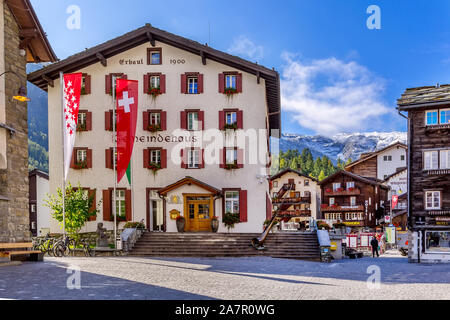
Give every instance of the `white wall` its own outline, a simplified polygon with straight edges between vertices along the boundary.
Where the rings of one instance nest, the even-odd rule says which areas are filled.
[[[392,200],[392,195],[399,195],[403,194],[407,192],[407,170],[405,170],[392,177],[387,181],[386,180],[386,185],[390,187],[391,188],[388,193],[388,201]]]
[[[397,171],[396,169],[402,167],[406,167],[406,149],[401,147],[397,147],[391,148],[381,153],[377,157],[377,178],[381,180],[385,180],[385,176],[389,176]],[[384,161],[384,156],[392,156],[392,161]],[[404,160],[400,160],[402,155],[404,156]]]
[[[233,230],[236,232],[261,231],[266,211],[266,194],[268,190],[268,182],[259,183],[256,175],[268,172],[266,166],[259,164],[245,164],[243,169],[232,171],[220,169],[218,164],[206,165],[205,170],[181,169],[179,164],[171,162],[171,151],[175,153],[173,159],[179,159],[179,152],[174,149],[175,144],[163,142],[150,143],[145,140],[153,135],[143,130],[142,111],[149,109],[162,109],[167,111],[167,130],[160,135],[167,136],[180,127],[180,111],[187,109],[202,109],[205,113],[205,130],[218,128],[218,111],[224,108],[238,108],[244,110],[244,129],[257,128],[265,129],[267,112],[264,79],[258,85],[256,76],[242,72],[243,76],[243,92],[230,99],[223,94],[218,93],[218,74],[227,71],[239,71],[207,59],[207,65],[203,65],[200,57],[173,47],[157,42],[156,47],[162,47],[163,65],[128,65],[120,64],[121,60],[143,60],[146,64],[146,51],[150,44],[144,44],[108,59],[106,68],[98,63],[77,71],[91,74],[91,94],[81,97],[80,108],[92,111],[92,131],[77,133],[75,146],[93,148],[93,169],[70,170],[68,180],[74,185],[96,189],[97,202],[102,199],[102,190],[112,188],[114,184],[113,170],[105,168],[105,149],[113,146],[112,133],[105,131],[105,111],[112,109],[113,105],[112,97],[105,93],[105,74],[124,72],[130,79],[139,80],[139,99],[137,127],[137,137],[144,137],[143,142],[135,142],[132,161],[134,184],[134,204],[133,221],[146,220],[146,188],[162,188],[187,176],[191,176],[217,188],[240,188],[248,191],[248,223],[242,223]],[[62,160],[61,141],[61,113],[60,80],[56,79],[54,88],[49,87],[49,160],[50,192],[55,193],[57,188],[61,186]],[[150,146],[168,148],[168,168],[160,171],[155,175],[149,170],[143,168],[143,150]],[[166,93],[152,100],[151,96],[143,94],[143,75],[149,72],[161,72],[166,74]],[[180,94],[180,75],[186,72],[199,72],[204,74],[204,94],[196,95]],[[89,222],[84,230],[95,231],[97,222],[102,222],[102,206],[96,222]],[[185,64],[170,64],[169,59],[185,59]],[[124,188],[129,187],[125,177],[118,186]],[[104,222],[105,227],[113,229],[113,222]],[[53,221],[52,232],[60,230]],[[216,210],[216,215],[221,216],[221,210]],[[262,154],[267,154],[267,145],[265,149]]]

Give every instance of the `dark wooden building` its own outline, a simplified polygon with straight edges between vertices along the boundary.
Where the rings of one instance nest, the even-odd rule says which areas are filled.
[[[377,222],[383,218],[385,213],[384,207],[387,201],[387,196],[389,188],[376,179],[370,179],[343,170],[334,174],[319,182],[321,189],[321,218],[327,220],[329,223],[342,222],[351,227],[364,228],[362,227],[374,228],[377,226]]]
[[[409,211],[408,222],[411,232],[411,240],[410,261],[419,261],[429,260],[450,261],[450,147],[450,85],[423,87],[407,89],[398,101],[398,109],[401,115],[408,119],[408,205]]]

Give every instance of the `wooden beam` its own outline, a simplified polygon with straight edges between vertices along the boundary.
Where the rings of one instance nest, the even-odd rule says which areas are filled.
[[[52,79],[49,78],[45,75],[43,75],[42,78],[45,82],[46,81],[49,86],[53,88],[54,87],[54,83]]]
[[[260,84],[260,73],[258,70],[256,74],[257,78],[257,84]]]
[[[152,47],[155,47],[156,43],[155,42],[155,38],[154,40],[152,33],[150,32],[148,32],[146,33]]]
[[[202,59],[202,64],[205,65],[206,65],[206,57],[203,51],[200,51],[200,55]]]
[[[100,53],[96,53],[96,57],[100,60],[101,64],[105,67],[107,66],[107,61],[105,57]]]
[[[278,112],[273,112],[268,114],[269,117],[275,115],[277,115],[281,113],[280,111],[276,111]]]

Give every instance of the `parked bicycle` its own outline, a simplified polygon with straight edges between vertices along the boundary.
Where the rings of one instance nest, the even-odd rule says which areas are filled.
[[[76,240],[68,236],[56,242],[53,247],[53,253],[55,257],[65,257],[71,255],[73,256],[75,251],[81,249],[86,257],[93,256],[93,251],[90,246],[88,241],[86,239]]]
[[[56,239],[52,237],[51,238],[48,234],[44,237],[36,237],[32,239],[33,241],[33,249],[35,250],[39,250],[45,254],[47,254],[50,256],[54,255],[53,254],[53,247]]]

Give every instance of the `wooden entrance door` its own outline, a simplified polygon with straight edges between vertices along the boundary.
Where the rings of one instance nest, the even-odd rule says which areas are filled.
[[[211,219],[213,215],[212,197],[207,197],[202,196],[198,197],[187,197],[186,206],[186,212],[185,216],[187,217],[186,226],[186,231],[197,232],[203,231],[204,232],[208,232],[212,231],[211,226]]]

